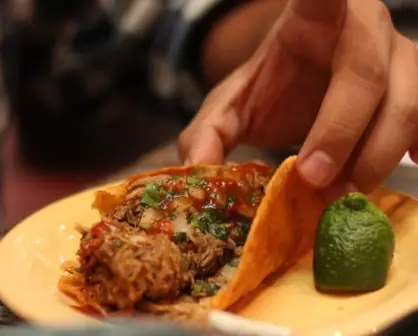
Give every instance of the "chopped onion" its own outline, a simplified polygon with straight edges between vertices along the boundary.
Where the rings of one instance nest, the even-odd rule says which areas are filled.
[[[188,189],[188,191],[189,195],[194,198],[200,200],[205,200],[205,192],[202,188],[195,186],[193,186]]]
[[[178,213],[185,213],[193,204],[193,200],[190,198],[183,196],[179,196],[181,197],[176,198],[172,201],[172,205],[171,205],[173,210]]]
[[[185,213],[179,213],[173,221],[173,227],[175,232],[187,232],[188,228],[188,225],[186,215]]]
[[[133,235],[129,237],[129,240],[133,243],[135,244],[139,242],[145,242],[146,240],[146,238],[144,236],[140,235]]]
[[[231,266],[227,264],[227,265],[224,266],[221,271],[221,275],[229,281],[231,280],[237,268],[238,267]]]
[[[139,222],[139,224],[142,228],[146,229],[150,229],[152,226],[158,215],[156,210],[152,208],[148,208],[144,209],[143,213]]]

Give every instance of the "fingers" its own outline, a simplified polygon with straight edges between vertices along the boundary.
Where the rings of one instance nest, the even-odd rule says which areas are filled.
[[[347,11],[347,0],[320,0],[316,1],[296,0],[291,0],[280,21],[278,20],[275,30],[276,39],[280,41],[289,50],[292,55],[308,61],[317,66],[328,70],[331,65],[335,48],[343,26]]]
[[[328,25],[338,25],[343,17],[341,14],[345,12],[347,5],[347,0],[318,0],[314,1],[298,0],[293,0],[290,4],[290,8],[298,15],[308,21],[312,21],[321,22]]]
[[[245,86],[248,80],[247,73],[248,68],[244,67],[240,68],[210,94],[204,103],[198,114],[187,128],[179,135],[178,147],[180,159],[186,164],[207,163],[216,164],[220,164],[232,148],[237,144],[240,139],[242,134],[246,132],[249,118],[241,113],[240,104],[237,100],[242,96],[241,91],[245,89]]]
[[[366,193],[370,192],[380,184],[397,165],[402,157],[408,149],[417,130],[418,120],[417,108],[418,104],[418,73],[417,52],[412,42],[397,34],[390,69],[387,91],[380,108],[362,140],[350,159],[350,171],[343,176],[360,190]]]
[[[376,1],[366,1],[361,3],[361,7],[348,11],[345,29],[340,38],[334,61],[334,72],[327,92],[316,120],[300,152],[297,166],[300,174],[307,182],[316,187],[321,188],[328,186],[339,174],[365,131],[384,94],[386,88],[390,59],[393,30],[390,20],[381,9],[383,5]]]
[[[396,167],[411,145],[413,137],[417,133],[418,121],[418,64],[417,52],[413,43],[397,33],[390,69],[388,88],[381,107],[364,140],[352,172],[351,180],[362,192],[370,192],[380,184]]]

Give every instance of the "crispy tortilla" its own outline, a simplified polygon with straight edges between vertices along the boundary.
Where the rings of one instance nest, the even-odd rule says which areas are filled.
[[[306,184],[299,176],[296,170],[296,155],[285,160],[277,170],[267,186],[266,194],[258,209],[244,249],[238,269],[227,286],[213,297],[211,304],[212,309],[227,309],[243,297],[258,287],[265,278],[272,273],[295,262],[313,247],[316,227],[325,205],[319,192]],[[127,192],[127,187],[139,179],[149,176],[154,176],[162,174],[179,174],[200,166],[165,168],[150,172],[135,175],[119,185],[97,192],[93,207],[99,210],[101,214],[109,212],[123,199]]]
[[[295,262],[313,247],[316,227],[325,205],[319,192],[306,184],[299,176],[296,170],[296,155],[285,160],[277,170],[268,184],[266,194],[259,207],[242,254],[241,260],[237,271],[226,288],[218,293],[212,301],[212,308],[217,309],[226,309],[258,287],[265,278],[272,273]]]

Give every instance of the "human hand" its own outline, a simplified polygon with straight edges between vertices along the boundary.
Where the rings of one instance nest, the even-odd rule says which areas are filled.
[[[241,142],[267,148],[275,148],[303,143],[298,159],[297,167],[302,178],[315,187],[338,191],[356,189],[367,193],[377,187],[396,166],[404,154],[409,150],[412,158],[418,161],[418,136],[416,130],[418,123],[418,71],[417,52],[413,43],[397,33],[391,22],[389,12],[381,2],[376,0],[318,0],[314,2],[302,0],[290,0],[289,4],[259,49],[250,60],[232,74],[210,93],[196,117],[180,136],[179,143],[180,157],[190,163],[220,163],[232,148]]]

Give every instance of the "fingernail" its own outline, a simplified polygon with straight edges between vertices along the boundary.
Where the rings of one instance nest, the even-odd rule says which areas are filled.
[[[337,169],[336,165],[334,161],[328,154],[323,151],[315,151],[303,161],[299,167],[299,173],[303,179],[305,179],[307,182],[316,187],[323,187],[327,185],[334,177]]]
[[[190,165],[190,160],[191,159],[187,158],[185,159],[183,164],[186,166]]]

